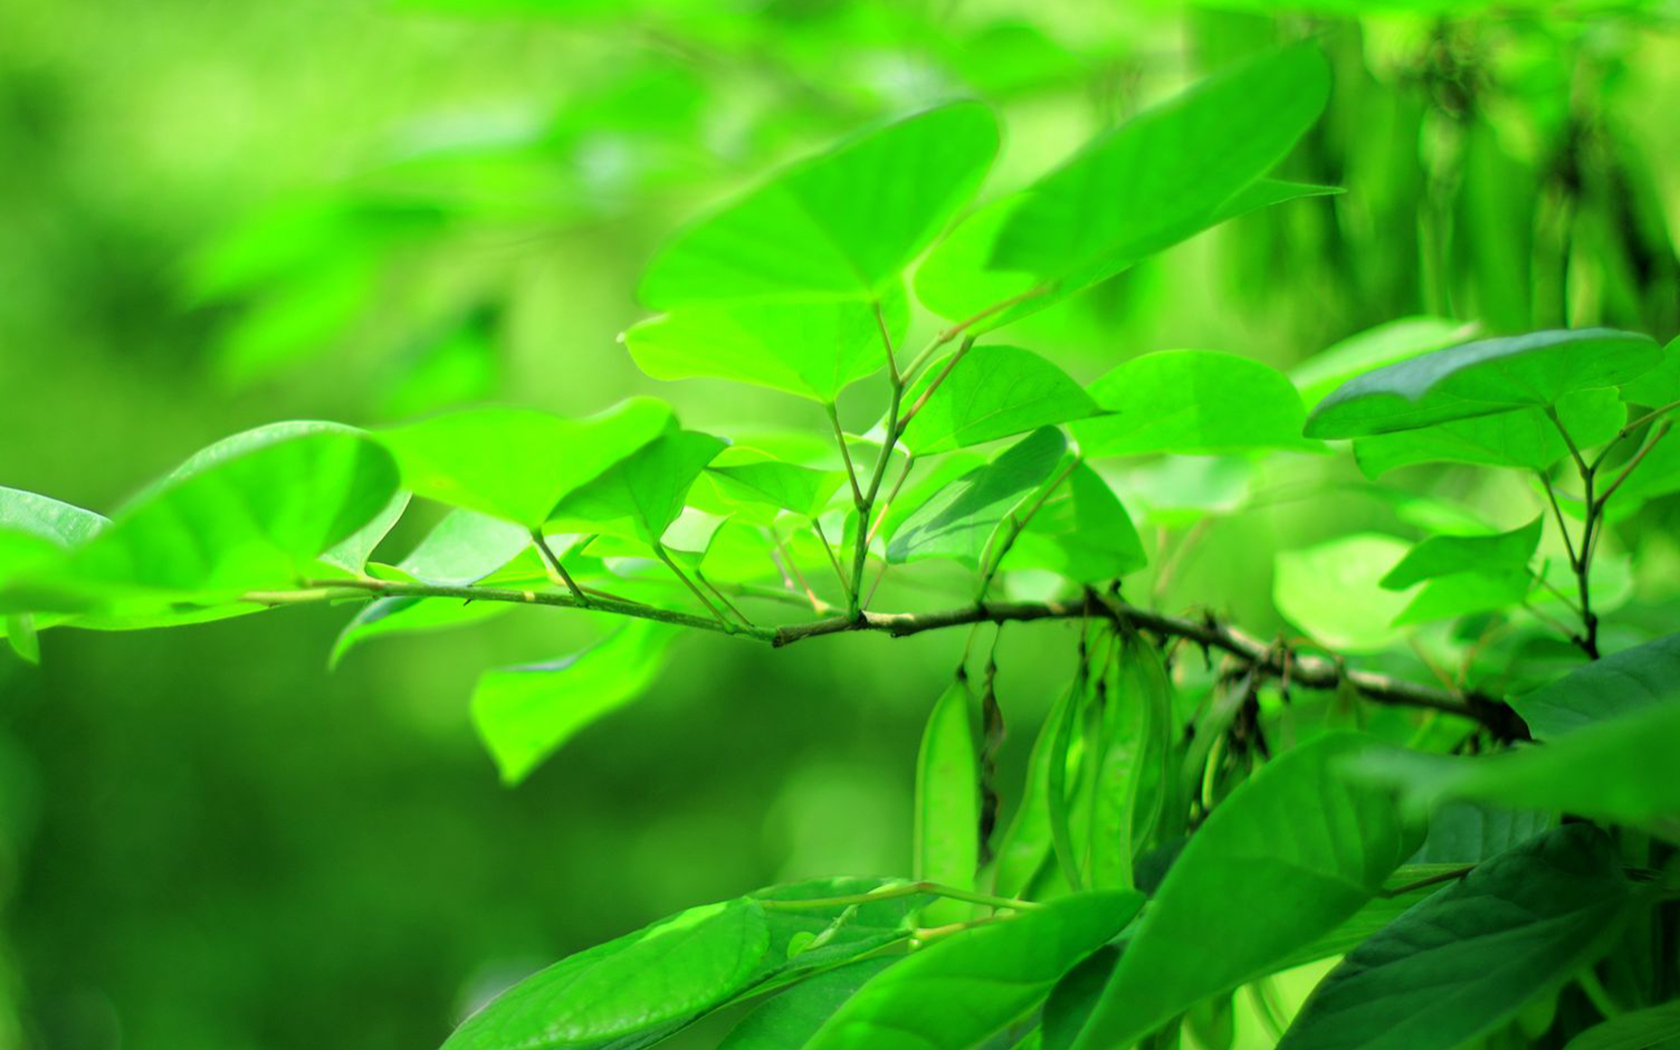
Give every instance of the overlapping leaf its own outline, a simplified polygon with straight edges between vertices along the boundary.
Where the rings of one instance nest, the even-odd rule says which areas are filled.
[[[959,677],[937,700],[926,723],[918,755],[914,825],[916,878],[964,889],[973,889],[979,864],[980,844],[980,785],[979,762],[970,709],[971,695],[965,677]],[[932,926],[963,921],[972,915],[972,906],[958,901],[942,900],[928,904],[923,921]]]
[[[927,498],[894,532],[888,548],[889,561],[902,562],[932,557],[951,557],[977,568],[995,529],[1020,502],[1051,478],[1066,454],[1066,442],[1058,430],[1043,427],[1009,448],[988,464],[973,469]]]
[[[1058,366],[1031,351],[1004,345],[982,345],[973,347],[953,362],[951,356],[934,362],[905,395],[906,405],[922,405],[902,436],[903,445],[920,456],[978,444],[1093,415],[1100,410],[1090,396]],[[941,383],[923,403],[923,396],[936,378]]]

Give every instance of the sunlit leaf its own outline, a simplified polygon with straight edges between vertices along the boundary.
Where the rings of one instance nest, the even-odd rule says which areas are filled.
[[[676,629],[648,620],[631,620],[603,641],[579,653],[550,662],[494,669],[481,675],[472,698],[472,721],[495,759],[504,783],[515,784],[524,779],[538,764],[584,726],[637,698],[661,672],[663,651]]]
[[[1301,449],[1318,447],[1300,437],[1306,414],[1299,395],[1287,378],[1267,365],[1238,355],[1207,351],[1180,350],[1148,354],[1121,365],[1090,385],[1090,393],[1109,414],[1075,423],[1071,429],[1087,456],[1137,455],[1161,452],[1214,453],[1263,448]]]
[[[1278,1047],[1283,1050],[1453,1050],[1511,1018],[1533,996],[1556,986],[1596,956],[1616,933],[1631,896],[1614,847],[1601,830],[1581,824],[1564,826],[1483,864],[1458,883],[1421,902],[1351,952],[1314,990]]]
[[[391,635],[439,632],[496,618],[514,610],[518,606],[502,602],[470,602],[459,599],[430,599],[404,596],[378,599],[363,607],[340,632],[329,655],[328,666],[334,669],[351,650],[374,638]]]
[[[952,364],[950,356],[934,362],[904,396],[905,405],[922,404],[901,438],[906,447],[920,456],[978,444],[1093,415],[1100,410],[1088,394],[1060,368],[1039,355],[1015,346],[974,346]],[[936,378],[940,385],[922,403],[922,397]]]
[[[24,533],[42,538],[61,548],[74,547],[86,542],[109,523],[107,518],[94,512],[34,493],[0,486],[0,530]]]
[[[819,470],[779,461],[753,450],[732,446],[707,467],[708,475],[715,479],[726,494],[741,501],[765,504],[809,517],[820,513],[845,479],[842,472]]]
[[[694,908],[629,935],[576,954],[520,982],[464,1022],[444,1044],[445,1050],[544,1050],[603,1045],[615,1037],[662,1030],[722,1002],[746,985],[759,969],[769,940],[762,908],[747,897]]]
[[[1440,317],[1418,316],[1390,321],[1354,335],[1306,359],[1289,372],[1308,407],[1315,405],[1340,385],[1362,373],[1427,353],[1461,344],[1474,335],[1476,326]]]
[[[1107,483],[1083,462],[1073,468],[1066,481],[1034,515],[1010,551],[1004,564],[1008,568],[1047,568],[1073,581],[1092,583],[1120,578],[1145,566],[1147,559],[1129,514]]]
[[[767,183],[674,238],[647,267],[639,291],[644,303],[659,309],[708,300],[764,298],[814,293],[857,298],[878,298],[975,190],[997,148],[998,132],[991,114],[977,103],[955,103],[921,113],[860,136],[788,168]]]
[[[1520,408],[1552,406],[1574,391],[1613,387],[1643,374],[1658,363],[1660,352],[1655,341],[1642,334],[1603,329],[1541,331],[1521,336],[1485,340],[1431,353],[1360,375],[1341,386],[1318,404],[1307,423],[1306,434],[1318,438],[1346,438],[1406,430]]]
[[[573,421],[531,409],[502,406],[467,409],[447,413],[385,431],[380,438],[400,463],[404,484],[417,495],[508,520],[533,529],[546,521],[559,501],[676,425],[667,406],[651,399],[632,399],[587,420]]]
[[[1441,423],[1416,429],[1354,438],[1354,451],[1362,471],[1373,479],[1399,467],[1432,462],[1452,462],[1507,467],[1539,472],[1569,456],[1568,445],[1543,409],[1520,409]],[[1572,392],[1561,397],[1555,407],[1561,423],[1579,448],[1589,448],[1612,440],[1626,421],[1627,411],[1614,389],[1605,388]]]
[[[1500,611],[1522,604],[1533,587],[1533,576],[1525,568],[1500,571],[1468,571],[1439,576],[1426,581],[1392,622],[1396,627],[1462,617],[1473,613]]]
[[[356,575],[362,574],[374,549],[381,543],[405,512],[411,500],[411,494],[404,489],[393,494],[384,507],[361,528],[323,553],[320,560]]]
[[[1275,961],[1308,944],[1358,912],[1417,845],[1423,830],[1404,819],[1387,791],[1362,786],[1337,773],[1339,764],[1371,747],[1365,739],[1337,733],[1283,753],[1232,792],[1193,835],[1160,886],[1075,1047],[1083,1050],[1128,1045],[1202,998],[1228,990],[1265,972]]]
[[[665,531],[682,511],[684,498],[697,477],[726,445],[719,437],[689,431],[670,431],[608,468],[603,474],[561,500],[551,516],[558,521],[579,523],[583,530],[626,532],[651,545],[658,544]]]
[[[1482,536],[1431,536],[1412,548],[1379,582],[1387,590],[1404,590],[1424,580],[1466,572],[1493,572],[1525,568],[1534,555],[1542,533],[1543,519],[1537,518],[1528,524],[1511,531]]]
[[[977,568],[995,528],[1014,508],[1051,477],[1066,454],[1066,441],[1057,429],[1046,427],[1038,430],[1001,453],[992,462],[972,470],[940,489],[908,516],[893,535],[887,551],[890,562],[907,562],[932,557],[951,557]]]
[[[980,850],[980,785],[979,762],[970,709],[972,701],[966,677],[959,676],[936,701],[925,726],[918,756],[915,805],[915,878],[965,889],[974,889]],[[965,920],[973,914],[973,906],[958,901],[940,900],[927,905],[922,921],[931,927]]]
[[[1366,532],[1334,539],[1308,549],[1277,553],[1272,596],[1280,613],[1319,642],[1339,651],[1361,652],[1382,649],[1398,636],[1391,625],[1411,601],[1410,593],[1385,590],[1378,584],[1401,560],[1407,551],[1404,543],[1391,537]]]
[[[532,537],[528,530],[506,520],[466,509],[455,509],[444,517],[396,567],[409,576],[423,581],[446,586],[460,586],[477,582],[499,569],[532,544]]]
[[[856,992],[806,1044],[806,1050],[925,1050],[929,1047],[972,1047],[1027,1013],[1067,971],[1118,934],[1139,909],[1144,899],[1136,893],[1119,891],[1080,894],[1057,899],[1042,908],[945,937],[875,977]]]

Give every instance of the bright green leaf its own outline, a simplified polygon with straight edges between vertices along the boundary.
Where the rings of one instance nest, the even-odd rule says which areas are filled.
[[[1339,651],[1366,652],[1383,649],[1398,636],[1391,625],[1410,601],[1410,594],[1383,590],[1378,583],[1405,556],[1405,543],[1388,536],[1360,532],[1302,550],[1277,553],[1272,597],[1280,613],[1318,642]]]
[[[1529,524],[1507,532],[1483,536],[1432,536],[1411,549],[1400,562],[1381,579],[1380,586],[1389,590],[1404,590],[1424,580],[1465,572],[1493,572],[1526,568],[1538,547],[1544,519],[1537,518]]]
[[[953,364],[949,356],[933,363],[904,396],[905,405],[922,404],[901,438],[913,453],[920,456],[978,444],[1093,415],[1100,410],[1090,396],[1060,368],[1034,352],[1010,346],[990,345],[972,347]],[[924,403],[920,400],[935,379],[942,377],[939,385]]]
[[[749,449],[731,447],[711,463],[707,470],[727,496],[745,502],[764,504],[809,517],[820,513],[844,481],[844,474],[838,471],[825,471],[779,461]]]
[[[396,567],[415,579],[446,586],[462,586],[482,580],[504,566],[533,543],[529,530],[502,519],[474,511],[458,508],[446,515]]]
[[[973,890],[979,863],[980,833],[980,784],[979,763],[970,710],[972,699],[965,676],[959,676],[937,700],[927,720],[918,754],[914,826],[916,879]],[[961,902],[941,899],[926,906],[922,921],[930,927],[964,921],[973,915],[973,906]]]
[[[673,431],[647,444],[562,500],[551,515],[556,521],[577,523],[580,531],[616,532],[633,536],[650,545],[658,545],[665,531],[683,510],[685,495],[704,469],[726,445],[714,436],[688,431]]]
[[[1666,345],[1659,363],[1647,372],[1622,385],[1621,392],[1626,401],[1653,409],[1662,408],[1680,400],[1680,335]]]
[[[29,613],[9,613],[3,619],[4,633],[9,646],[18,657],[30,664],[39,665],[41,661],[41,654],[39,640],[33,615]]]
[[[1075,582],[1094,583],[1118,578],[1142,568],[1148,562],[1129,514],[1107,483],[1087,465],[1080,462],[1069,475],[1067,480],[1032,518],[1007,555],[1005,564],[1010,569],[1047,568]]]
[[[1534,471],[1545,470],[1569,455],[1568,445],[1543,409],[1522,409],[1450,421],[1416,429],[1354,438],[1354,451],[1362,472],[1374,479],[1391,470],[1420,463],[1449,462],[1506,467]],[[1555,408],[1561,423],[1580,449],[1610,442],[1626,422],[1627,411],[1614,389],[1604,388],[1572,392],[1560,398]]]
[[[1050,478],[1064,459],[1067,443],[1058,430],[1048,427],[1039,429],[1006,450],[988,464],[971,470],[932,495],[902,522],[888,546],[888,561],[903,562],[932,557],[951,557],[977,568],[998,523]]]
[[[503,602],[469,602],[456,599],[429,599],[404,596],[378,599],[364,606],[338,634],[328,658],[329,669],[335,668],[351,650],[372,639],[388,635],[438,632],[492,619],[513,611],[518,606]]]
[[[1390,321],[1352,336],[1308,358],[1292,369],[1289,375],[1309,407],[1315,405],[1340,385],[1362,373],[1427,353],[1459,345],[1474,335],[1476,326],[1440,317],[1418,316]]]

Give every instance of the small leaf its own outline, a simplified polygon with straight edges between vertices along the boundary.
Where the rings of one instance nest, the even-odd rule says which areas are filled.
[[[1593,959],[1616,933],[1631,898],[1615,849],[1601,830],[1578,824],[1561,827],[1477,867],[1464,879],[1420,903],[1351,952],[1314,990],[1279,1045],[1279,1050],[1454,1050],[1510,1019],[1534,996],[1555,987]]]
[[[364,606],[340,632],[329,655],[328,667],[333,670],[351,650],[372,639],[388,635],[439,632],[499,617],[518,607],[511,603],[486,601],[470,602],[457,599],[429,599],[404,596],[381,598]]]
[[[762,966],[768,939],[764,911],[755,901],[744,898],[693,908],[634,933],[576,954],[523,980],[466,1020],[444,1044],[444,1050],[545,1050],[602,1045],[616,1037],[651,1031],[682,1022],[723,1002],[747,985]]]
[[[397,491],[380,511],[361,528],[323,553],[320,557],[322,561],[356,575],[362,574],[373,551],[389,533],[406,510],[412,495],[406,491]]]
[[[1383,590],[1378,584],[1401,560],[1407,548],[1400,540],[1378,534],[1360,533],[1335,539],[1305,550],[1278,552],[1275,563],[1273,598],[1279,612],[1316,641],[1337,651],[1368,652],[1382,649],[1399,636],[1391,625],[1410,602],[1410,594]]]
[[[1432,536],[1414,547],[1380,580],[1380,586],[1388,590],[1404,590],[1424,580],[1465,572],[1496,572],[1506,570],[1525,569],[1537,549],[1544,519],[1537,518],[1528,524],[1511,531],[1485,536]]]
[[[764,1002],[745,1017],[718,1046],[716,1050],[801,1050],[825,1022],[869,980],[899,961],[899,957],[887,956],[860,960],[810,977]]]
[[[1673,634],[1586,664],[1552,683],[1511,702],[1538,740],[1552,740],[1567,733],[1652,706],[1680,703],[1680,634]]]
[[[1070,687],[1061,694],[1048,713],[1032,747],[1018,808],[998,847],[993,882],[995,893],[1008,897],[1019,897],[1026,894],[1052,854],[1051,807],[1051,766],[1059,761],[1065,769],[1067,761],[1066,753],[1057,749],[1058,730],[1068,716],[1068,709],[1079,702],[1079,690]]]
[[[1358,376],[1322,400],[1314,410],[1305,430],[1308,437],[1334,439],[1400,431],[1522,408],[1552,406],[1570,392],[1617,386],[1651,369],[1660,360],[1657,344],[1646,335],[1605,329],[1541,331],[1521,336],[1485,340],[1431,353]]]
[[[914,824],[915,878],[968,890],[974,889],[980,854],[980,778],[977,749],[970,710],[972,700],[965,676],[959,676],[937,700],[926,722],[918,756]],[[929,904],[923,912],[923,924],[934,926],[964,921],[973,915],[973,905],[944,899]]]
[[[405,485],[417,495],[535,528],[547,521],[558,502],[676,425],[669,410],[662,402],[642,398],[630,400],[587,420],[573,421],[533,409],[499,406],[459,410],[384,431],[380,438],[400,464]]]
[[[1356,334],[1306,359],[1291,370],[1290,376],[1308,407],[1315,405],[1335,389],[1360,374],[1431,352],[1460,345],[1475,334],[1476,326],[1440,317],[1420,316],[1394,320]]]
[[[1267,365],[1238,355],[1207,351],[1182,350],[1147,354],[1124,363],[1090,385],[1090,394],[1110,414],[1076,423],[1071,427],[1085,455],[1094,457],[1148,454],[1162,452],[1205,454],[1264,448],[1311,449],[1319,446],[1300,437],[1306,414],[1299,394],[1287,378]]]
[[[765,504],[808,517],[820,514],[844,480],[842,472],[819,470],[779,461],[756,451],[735,446],[725,451],[707,469],[707,474],[719,482],[719,487],[730,497],[745,502]]]
[[[995,529],[1012,510],[1052,476],[1066,454],[1066,441],[1058,430],[1045,426],[999,454],[993,461],[966,473],[926,499],[896,530],[887,549],[890,562],[907,562],[932,557],[952,557],[976,569]]]
[[[516,784],[523,780],[538,764],[584,726],[637,698],[661,672],[663,651],[676,630],[660,623],[640,619],[631,621],[598,644],[575,655],[550,662],[502,668],[481,675],[472,698],[473,723],[495,759],[505,784]]]
[[[1337,774],[1339,764],[1371,747],[1364,738],[1335,733],[1283,753],[1232,792],[1211,813],[1167,873],[1075,1048],[1082,1050],[1128,1045],[1207,996],[1221,993],[1263,974],[1279,959],[1312,942],[1358,912],[1417,845],[1423,830],[1404,819],[1387,791],[1370,788]]]
[[[1074,467],[1065,484],[1036,512],[1007,555],[1006,564],[1010,569],[1046,568],[1076,582],[1093,583],[1117,579],[1144,567],[1148,562],[1130,515],[1106,481],[1082,462]]]
[[[529,530],[502,519],[474,511],[458,508],[446,515],[396,567],[405,574],[421,581],[446,586],[463,586],[478,582],[504,566],[533,544]]]
[[[1039,909],[944,937],[875,977],[858,990],[806,1044],[806,1050],[926,1050],[930,1047],[971,1048],[1027,1013],[1067,971],[1119,934],[1144,902],[1140,895],[1127,891],[1078,894],[1058,899]]]
[[[966,101],[932,109],[852,139],[828,151],[792,165],[769,182],[674,238],[647,267],[639,293],[645,303],[661,309],[692,302],[818,294],[869,299],[879,295],[932,240],[974,191],[998,149],[996,122],[983,106]]]
[[[698,476],[726,445],[714,436],[688,431],[673,431],[647,444],[562,500],[551,515],[556,521],[577,523],[580,531],[617,532],[655,546],[682,511],[684,498]]]
[[[1417,429],[1355,438],[1353,445],[1358,464],[1367,477],[1377,478],[1398,467],[1435,462],[1465,463],[1538,471],[1547,469],[1569,455],[1568,446],[1552,421],[1542,409],[1520,409],[1442,423]],[[1561,397],[1555,406],[1559,420],[1580,449],[1612,441],[1626,421],[1628,411],[1613,388],[1574,391]]]
[[[915,912],[932,898],[926,894],[896,894],[866,903],[790,909],[766,908],[769,937],[769,960],[774,966],[774,980],[788,979],[814,969],[844,963],[907,939],[913,934]],[[871,894],[903,886],[904,880],[843,876],[810,879],[755,891],[750,897],[760,901],[811,901]]]
[[[3,618],[6,639],[11,649],[19,658],[32,665],[39,665],[41,661],[41,651],[34,616],[29,613],[10,613]]]
[[[918,457],[978,444],[1093,415],[1099,411],[1095,401],[1063,370],[1039,355],[1015,346],[974,346],[952,364],[950,355],[933,363],[904,396],[905,405],[917,405],[934,380],[944,376],[904,431],[903,442]]]
[[[1622,385],[1621,394],[1626,401],[1654,409],[1663,407],[1680,400],[1680,335],[1667,344],[1657,365],[1638,377]]]
[[[846,387],[885,368],[888,360],[883,336],[901,345],[908,322],[908,306],[902,291],[894,287],[882,298],[880,318],[873,302],[853,299],[791,300],[691,305],[642,322],[629,329],[622,338],[639,368],[654,378],[663,380],[714,377],[775,389],[822,403],[833,403]]]
[[[1568,1043],[1564,1050],[1672,1050],[1680,1045],[1680,998],[1660,1005],[1632,1011],[1606,1021],[1583,1032]]]

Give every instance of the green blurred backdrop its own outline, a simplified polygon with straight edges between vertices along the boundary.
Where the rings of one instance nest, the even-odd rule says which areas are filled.
[[[1673,3],[1239,3],[1216,7],[1100,0],[287,0],[0,0],[0,482],[104,510],[215,437],[274,419],[320,417],[374,425],[460,402],[499,399],[583,414],[636,391],[670,398],[691,426],[739,432],[739,419],[820,427],[816,408],[706,382],[660,385],[637,374],[614,337],[637,316],[635,276],[661,235],[773,164],[872,120],[961,95],[989,100],[1009,133],[990,194],[1021,185],[1098,130],[1203,73],[1282,39],[1316,36],[1337,70],[1331,109],[1285,174],[1347,187],[1347,194],[1240,219],[1033,319],[1010,339],[1047,351],[1084,380],[1137,353],[1172,347],[1226,348],[1285,366],[1379,322],[1425,313],[1498,331],[1604,322],[1670,338],[1680,324],[1674,244],[1680,225],[1680,12]],[[140,636],[53,632],[40,670],[0,657],[0,1049],[115,1050],[434,1046],[482,996],[542,963],[698,901],[809,873],[901,873],[908,865],[910,767],[925,710],[948,676],[962,639],[846,639],[783,653],[693,637],[647,700],[591,728],[517,790],[504,790],[471,732],[464,701],[480,668],[564,651],[591,633],[563,616],[524,615],[487,629],[370,645],[329,676],[324,657],[346,613],[315,609]],[[1224,550],[1181,566],[1165,598],[1232,611],[1260,632],[1279,628],[1267,597],[1271,559],[1241,557],[1246,541],[1321,537],[1382,515],[1331,493],[1220,521]],[[1004,636],[1000,688],[1019,750],[1067,668],[1070,630],[1038,626]],[[1673,499],[1645,509],[1646,524],[1675,528]]]

